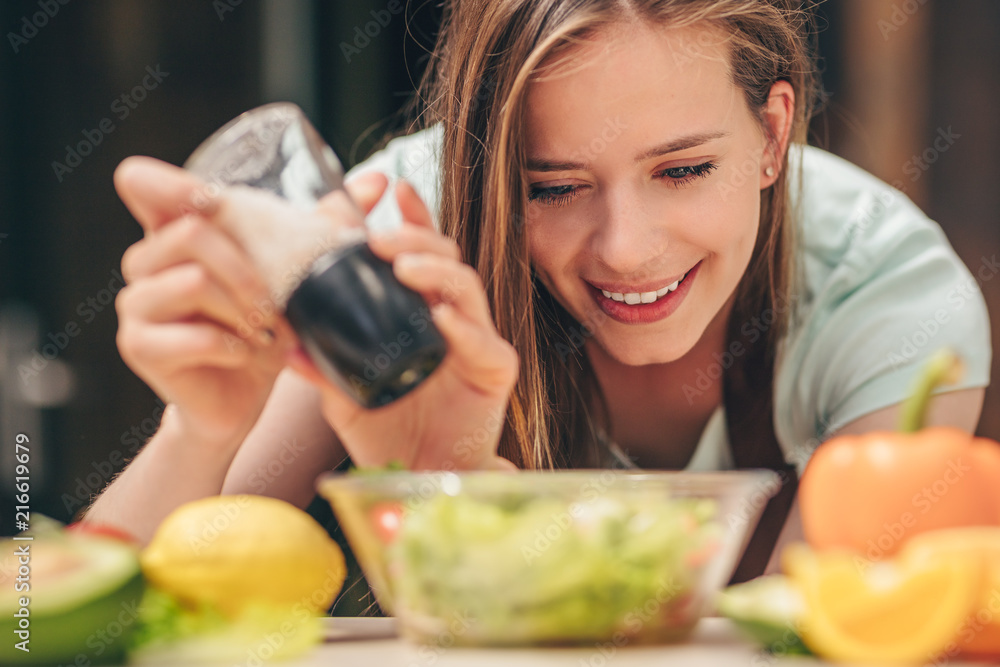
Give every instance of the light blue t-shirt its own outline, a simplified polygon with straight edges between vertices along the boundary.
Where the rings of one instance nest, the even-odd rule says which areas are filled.
[[[793,318],[776,360],[773,391],[775,433],[788,462],[796,465],[800,474],[815,447],[838,428],[868,413],[902,401],[907,396],[922,364],[937,349],[950,345],[964,358],[967,370],[961,382],[944,390],[984,387],[989,384],[991,349],[988,314],[978,283],[951,247],[941,229],[902,193],[850,163],[818,148],[807,147],[791,151],[791,189],[799,215],[797,237],[800,276],[789,305]],[[439,158],[442,135],[440,125],[394,140],[348,174],[377,171],[409,181],[435,214],[439,209]],[[709,420],[687,469],[694,470],[721,470],[733,468],[723,407],[718,408]],[[371,229],[391,228],[402,221],[393,197],[385,196],[368,217]],[[797,189],[797,162],[801,161],[802,189]],[[990,270],[1000,270],[993,258]]]

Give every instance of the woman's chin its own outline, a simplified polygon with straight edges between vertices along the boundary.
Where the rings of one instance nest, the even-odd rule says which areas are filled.
[[[620,339],[599,340],[595,341],[602,355],[611,359],[620,364],[628,366],[640,366],[671,363],[681,359],[692,349],[693,345],[664,345],[662,335],[657,340],[643,341],[628,341]]]

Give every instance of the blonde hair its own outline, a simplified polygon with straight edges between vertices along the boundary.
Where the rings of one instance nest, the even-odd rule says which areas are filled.
[[[531,268],[526,231],[527,201],[523,128],[526,91],[533,75],[555,55],[603,27],[637,20],[656,25],[686,26],[704,22],[730,34],[730,70],[733,81],[744,93],[749,110],[759,119],[773,149],[778,148],[761,114],[774,81],[789,81],[797,97],[790,141],[804,144],[816,94],[815,67],[809,44],[811,13],[792,0],[450,0],[445,4],[441,31],[410,112],[415,118],[411,129],[443,125],[440,222],[442,232],[458,241],[465,259],[482,277],[499,334],[512,343],[520,357],[520,374],[510,401],[498,452],[524,468],[573,466],[585,463],[608,419],[605,403],[585,354],[565,354],[568,341],[581,339],[581,327],[540,284]],[[743,322],[771,308],[779,317],[767,332],[769,359],[786,327],[787,309],[774,309],[775,303],[787,302],[793,269],[786,151],[776,183],[762,192],[759,231],[752,257],[739,287],[729,330],[731,339],[737,332],[732,323]]]

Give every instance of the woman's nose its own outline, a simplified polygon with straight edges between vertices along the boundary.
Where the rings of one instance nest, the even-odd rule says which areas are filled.
[[[669,243],[666,223],[661,213],[646,204],[635,193],[622,192],[607,194],[602,218],[597,221],[592,237],[592,252],[612,272],[624,278],[639,279],[650,271],[652,263],[666,252]]]

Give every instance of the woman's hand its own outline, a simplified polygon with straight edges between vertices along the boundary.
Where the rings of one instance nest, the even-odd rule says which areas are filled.
[[[438,368],[418,388],[389,405],[371,410],[363,409],[345,392],[325,379],[301,351],[292,357],[291,365],[321,389],[323,413],[357,466],[379,466],[398,460],[411,469],[458,469],[513,468],[513,464],[495,455],[504,420],[507,403],[518,374],[518,357],[513,347],[498,334],[492,320],[484,288],[476,271],[462,261],[457,243],[435,232],[430,212],[410,185],[402,180],[396,187],[397,200],[405,222],[400,229],[388,235],[372,235],[368,243],[376,255],[393,263],[394,273],[403,284],[420,293],[429,305],[430,315],[448,344],[448,353]],[[363,197],[351,190],[352,197],[366,212],[376,203],[371,190]]]
[[[145,230],[144,238],[125,251],[121,271],[128,283],[115,300],[119,319],[117,341],[123,360],[162,398],[172,405],[182,433],[197,440],[238,445],[257,419],[277,375],[296,342],[287,325],[276,312],[269,291],[243,249],[213,221],[225,196],[207,197],[204,182],[177,167],[150,158],[136,157],[125,160],[115,172],[115,184],[120,196]]]
[[[319,393],[299,382],[274,383],[297,342],[262,278],[263,271],[225,230],[253,204],[246,191],[224,190],[215,197],[205,183],[184,170],[151,158],[129,158],[116,171],[115,182],[122,199],[142,225],[146,237],[127,250],[122,264],[127,283],[116,301],[119,318],[118,342],[123,360],[168,403],[158,432],[86,512],[88,520],[118,526],[147,543],[162,520],[179,505],[232,488],[262,492],[303,504],[309,500],[302,491],[339,451],[319,413]],[[341,193],[326,200],[324,213],[311,213],[323,225],[363,225],[363,214]],[[284,467],[280,483],[260,490],[253,481],[253,466],[275,461],[280,454]],[[355,181],[352,187],[359,201],[376,201],[386,185],[384,176]],[[252,211],[258,218],[277,215],[284,224],[282,202],[273,202]],[[310,450],[285,461],[286,441],[297,441]],[[301,216],[303,212],[289,205],[288,215]],[[377,194],[365,196],[366,187]]]
[[[212,193],[200,179],[178,167],[150,158],[136,157],[125,160],[115,172],[115,183],[121,197],[142,226],[146,236],[127,250],[121,266],[128,285],[120,292],[116,302],[119,318],[118,346],[125,362],[162,398],[173,405],[171,412],[185,437],[238,446],[258,418],[278,374],[298,341],[276,306],[273,296],[245,249],[226,232],[227,218],[244,212],[248,203],[226,192]],[[338,225],[363,225],[363,216],[342,194],[328,199],[324,213]],[[372,187],[371,177],[354,185],[364,199],[365,184]],[[376,176],[373,183],[379,194],[384,187],[384,177]]]

